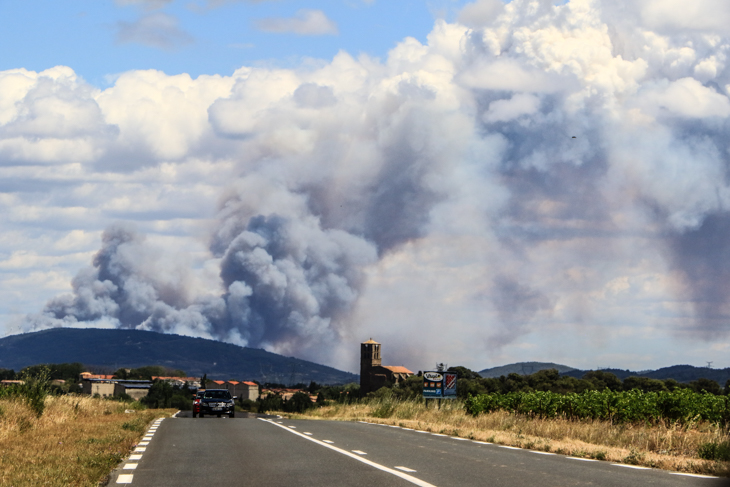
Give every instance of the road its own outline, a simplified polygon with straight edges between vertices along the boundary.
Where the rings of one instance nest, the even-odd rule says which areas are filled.
[[[155,487],[201,485],[252,486],[412,486],[449,486],[552,487],[581,486],[621,487],[634,486],[680,487],[690,486],[715,487],[729,485],[726,479],[686,476],[659,470],[614,465],[609,462],[592,461],[511,448],[396,427],[354,422],[287,420],[275,417],[195,418],[188,413],[161,421],[153,426],[127,462],[114,472],[109,485],[127,484],[136,487]]]

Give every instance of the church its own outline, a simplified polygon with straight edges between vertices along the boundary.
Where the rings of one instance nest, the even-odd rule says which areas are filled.
[[[373,392],[388,384],[397,384],[406,379],[414,373],[402,366],[385,366],[381,365],[381,344],[372,340],[372,338],[361,344],[360,390],[360,396],[363,397],[369,392]]]

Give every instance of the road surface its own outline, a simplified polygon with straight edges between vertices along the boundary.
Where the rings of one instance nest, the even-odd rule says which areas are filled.
[[[397,427],[354,422],[289,420],[273,417],[264,418],[239,414],[236,418],[218,417],[192,418],[189,412],[160,421],[152,426],[129,460],[113,473],[109,486],[127,484],[135,487],[204,486],[384,486],[458,487],[463,486],[538,487],[596,486],[607,487],[645,486],[668,487],[717,487],[730,485],[725,479],[681,475],[665,471],[627,466],[517,449]]]

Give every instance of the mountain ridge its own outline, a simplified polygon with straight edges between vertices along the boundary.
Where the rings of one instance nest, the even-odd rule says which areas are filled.
[[[722,386],[730,379],[730,368],[714,369],[706,367],[697,367],[685,364],[679,364],[653,370],[633,371],[627,369],[609,368],[598,369],[604,372],[612,373],[622,380],[631,376],[644,377],[661,380],[673,379],[679,382],[687,383],[702,378],[714,380]],[[497,367],[488,368],[478,372],[484,378],[494,378],[511,373],[516,373],[522,375],[528,375],[543,370],[555,368],[563,375],[579,378],[591,370],[583,370],[560,364],[540,362],[520,362]]]
[[[360,376],[327,366],[292,357],[286,357],[261,349],[249,348],[207,339],[129,329],[65,328],[55,328],[0,338],[0,368],[19,370],[26,366],[47,363],[65,363],[80,362],[86,366],[113,372],[119,368],[136,368],[149,365],[158,365],[185,371],[188,376],[198,377],[206,374],[209,379],[238,379],[289,384],[313,381],[324,384],[340,384],[358,381]]]

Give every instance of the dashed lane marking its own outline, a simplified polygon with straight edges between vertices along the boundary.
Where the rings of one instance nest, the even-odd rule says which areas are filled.
[[[720,478],[718,477],[705,475],[677,472],[670,472],[670,475],[685,476],[689,477],[702,478]]]
[[[322,440],[324,443],[333,444],[334,442],[330,440]]]
[[[617,466],[627,468],[636,469],[647,470],[651,470],[651,468],[647,467],[631,465],[623,464],[612,464],[610,465]]]
[[[545,455],[555,455],[554,453],[538,451],[530,451],[531,453]]]
[[[294,429],[296,429],[296,426],[289,425],[288,427]]]
[[[521,450],[521,448],[507,446],[501,445],[498,446],[501,448],[515,450]]]
[[[421,487],[435,487],[434,485],[422,480],[402,472],[371,461],[363,457],[318,440],[287,428],[276,423],[262,418],[258,418],[261,420],[288,431],[289,433],[297,435],[307,440],[315,443],[361,462],[380,470],[391,474]]]
[[[402,471],[412,473],[412,472],[416,472],[416,470],[411,469],[407,467],[401,466],[397,466],[393,467],[395,468]]]
[[[474,444],[475,443],[480,444],[491,445],[492,443],[480,441],[474,440],[472,440]]]
[[[123,466],[123,470],[134,470],[137,468],[138,464],[136,463],[128,463]]]
[[[138,455],[132,454],[134,455],[130,455],[129,460],[133,461],[137,461],[141,460],[142,456],[143,455]]]
[[[117,484],[128,484],[132,483],[133,479],[133,474],[123,474],[119,475],[116,481]]]
[[[312,433],[310,432],[303,432],[304,435],[312,436]]]
[[[360,450],[352,450],[352,452],[357,454],[360,455],[367,455],[367,453]]]
[[[416,430],[414,430],[418,433],[430,433],[426,431]]]
[[[141,446],[145,446],[149,445],[149,442],[148,441],[144,441],[139,443],[137,444]]]
[[[430,433],[434,436],[444,437],[448,435],[442,434]]]
[[[137,452],[144,452],[146,451],[146,447],[138,447],[140,446],[136,447],[134,451]]]
[[[450,437],[453,439],[463,441],[468,441],[468,439],[467,438],[455,437]]]
[[[599,460],[591,459],[576,457],[565,457],[568,459],[582,461],[591,462],[595,462]]]

